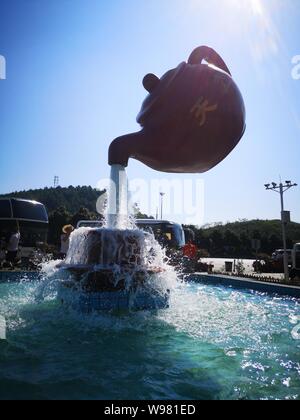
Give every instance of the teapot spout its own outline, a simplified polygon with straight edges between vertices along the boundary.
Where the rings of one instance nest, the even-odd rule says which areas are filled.
[[[139,142],[141,138],[141,133],[137,132],[139,133],[135,133],[119,137],[112,142],[109,149],[109,165],[120,165],[127,168],[129,159],[132,155],[136,149]]]

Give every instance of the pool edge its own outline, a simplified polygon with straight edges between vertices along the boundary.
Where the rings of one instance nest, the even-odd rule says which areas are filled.
[[[236,289],[245,289],[252,290],[264,293],[273,294],[295,298],[300,299],[300,287],[295,286],[256,281],[256,280],[242,278],[238,277],[234,277],[222,275],[217,275],[201,273],[193,273],[195,274],[188,275],[185,279],[185,281],[190,282],[201,283],[215,285],[230,286]]]

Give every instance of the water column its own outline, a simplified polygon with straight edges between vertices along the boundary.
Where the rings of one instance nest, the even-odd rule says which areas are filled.
[[[124,166],[117,164],[111,166],[110,184],[109,191],[108,212],[107,227],[110,229],[124,229],[127,227],[128,217],[128,184],[126,171]]]

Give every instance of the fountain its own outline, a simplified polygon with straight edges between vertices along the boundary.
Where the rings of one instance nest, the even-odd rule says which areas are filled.
[[[63,302],[70,302],[73,308],[86,312],[91,312],[97,310],[126,310],[159,309],[168,307],[169,289],[164,277],[168,273],[173,274],[173,270],[167,266],[164,260],[164,254],[152,235],[136,229],[108,229],[81,228],[74,232],[71,239],[70,250],[64,263],[61,267],[65,275],[59,295]]]
[[[128,218],[128,206],[126,168],[129,158],[137,159],[155,170],[177,173],[199,173],[207,171],[223,160],[234,148],[243,136],[245,129],[245,108],[241,94],[222,58],[213,49],[206,47],[199,47],[191,55],[187,63],[182,63],[175,69],[168,72],[160,79],[152,74],[147,75],[143,82],[145,88],[149,93],[137,118],[142,127],[142,131],[118,138],[111,145],[109,151],[109,163],[111,167],[111,180],[107,221],[107,227],[100,229],[81,228],[72,235],[71,244],[64,266],[67,277],[63,284],[62,300],[66,301],[70,292],[72,293],[72,305],[86,311],[109,309],[144,309],[167,308],[169,292],[165,279],[168,268],[163,257],[163,252],[152,235],[143,232],[134,227]]]

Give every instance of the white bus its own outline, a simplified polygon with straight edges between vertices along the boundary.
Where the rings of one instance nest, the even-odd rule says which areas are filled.
[[[295,244],[292,252],[292,259],[293,263],[292,265],[292,269],[290,273],[291,280],[296,280],[294,279],[299,278],[300,280],[300,243],[296,243],[298,244]]]
[[[34,201],[12,198],[0,199],[0,238],[2,243],[7,243],[12,232],[17,227],[19,227],[21,235],[20,248],[20,258],[29,258],[35,249],[39,244],[46,243],[47,239],[49,221],[47,211],[44,205],[38,202]]]
[[[182,225],[172,222],[164,220],[146,219],[138,219],[135,223],[138,228],[147,232],[153,233],[155,237],[160,243],[168,248],[182,248],[185,244],[185,233]],[[86,227],[97,228],[101,228],[103,225],[103,223],[99,221],[89,221],[83,220],[78,222],[77,228]]]

